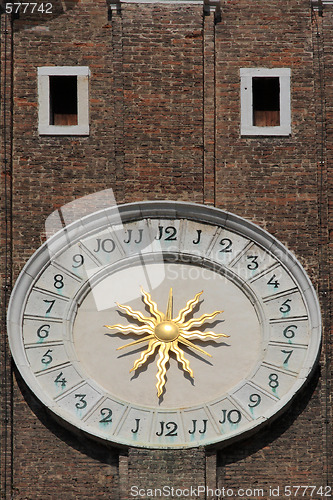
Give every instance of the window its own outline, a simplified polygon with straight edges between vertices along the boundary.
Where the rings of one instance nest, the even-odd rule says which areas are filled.
[[[49,76],[50,100],[50,125],[78,125],[78,114],[77,91],[77,76]]]
[[[243,68],[240,70],[241,82],[241,135],[290,135],[291,131],[290,90],[290,68],[267,69],[263,68]]]
[[[254,77],[252,81],[253,109],[253,126],[280,126],[280,87],[279,78],[275,77]]]
[[[78,67],[55,67],[42,67],[38,68],[38,87],[39,109],[39,134],[44,135],[89,135],[89,105],[88,86],[89,68],[84,66]]]

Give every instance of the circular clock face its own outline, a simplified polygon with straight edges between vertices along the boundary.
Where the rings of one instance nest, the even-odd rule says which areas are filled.
[[[241,218],[214,208],[186,203],[168,202],[141,202],[103,210],[77,221],[55,235],[36,252],[24,268],[14,288],[8,312],[8,324],[10,345],[16,364],[27,384],[44,405],[61,421],[96,438],[113,444],[159,448],[182,448],[228,442],[255,430],[283,410],[310,375],[318,354],[320,343],[320,311],[314,290],[302,267],[284,246],[266,232]]]

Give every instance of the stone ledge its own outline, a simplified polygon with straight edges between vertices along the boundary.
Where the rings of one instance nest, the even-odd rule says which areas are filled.
[[[332,5],[333,7],[333,0],[311,0],[311,4],[314,10],[318,11],[322,16],[324,6],[325,7]]]
[[[176,4],[183,5],[194,4],[203,6],[204,15],[214,14],[215,20],[218,23],[221,19],[221,5],[220,0],[123,0],[108,0],[107,2],[110,9],[119,12],[122,4],[134,3],[135,4]]]

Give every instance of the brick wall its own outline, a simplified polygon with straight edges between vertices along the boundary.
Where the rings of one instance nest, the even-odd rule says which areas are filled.
[[[312,40],[311,25],[311,14],[308,2],[278,1],[266,2],[264,10],[260,1],[224,2],[222,22],[217,26],[216,42],[217,62],[217,153],[218,157],[217,192],[217,205],[255,220],[277,235],[297,253],[307,240],[307,246],[316,248],[317,209],[317,165],[315,132],[316,128]],[[239,72],[242,67],[291,68],[292,133],[290,137],[240,137],[240,95]],[[301,226],[302,230],[294,231]]]
[[[108,22],[106,5],[103,1],[87,2],[40,26],[27,26],[23,16],[17,23],[18,29],[15,35],[15,83],[17,90],[15,98],[15,138],[16,144],[14,189],[15,193],[16,232],[35,240],[33,244],[38,245],[44,221],[35,214],[48,213],[76,198],[111,187],[114,191],[118,202],[155,198],[202,200],[202,90],[202,7],[162,7],[158,5],[125,5],[120,15],[114,13],[112,22]],[[71,137],[39,136],[37,129],[37,100],[36,67],[50,65],[81,65],[90,67],[90,105],[91,131],[89,137]],[[29,256],[18,249],[23,261]],[[27,221],[22,212],[32,214]],[[40,226],[32,231],[31,225]]]
[[[84,195],[112,188],[118,202],[152,199],[172,199],[211,203],[258,223],[287,245],[304,265],[319,292],[324,318],[324,345],[321,366],[287,412],[259,434],[205,457],[203,450],[157,452],[144,450],[117,451],[76,436],[53,421],[32,395],[15,370],[12,384],[8,348],[5,341],[1,344],[2,366],[2,408],[7,407],[7,420],[2,419],[2,497],[15,499],[64,498],[127,498],[130,485],[159,487],[172,481],[174,486],[188,485],[193,481],[228,488],[281,486],[287,484],[324,484],[332,475],[328,468],[332,464],[330,428],[330,352],[328,286],[328,195],[332,177],[326,167],[332,167],[332,33],[333,8],[327,6],[322,17],[312,14],[307,0],[250,0],[222,0],[222,20],[214,25],[214,15],[203,17],[203,6],[198,4],[123,4],[120,11],[113,10],[111,20],[104,0],[56,3],[53,16],[23,16],[14,21],[13,50],[14,107],[12,173],[2,171],[2,209],[6,193],[10,208],[9,216],[2,213],[2,250],[6,236],[14,262],[2,260],[2,292],[6,302],[4,274],[16,277],[25,262],[44,239],[44,220],[53,210]],[[37,66],[83,65],[90,67],[90,135],[85,137],[38,136]],[[290,137],[240,137],[240,67],[292,68],[292,133]],[[5,64],[4,30],[8,30],[7,59],[7,89],[11,82],[11,27],[2,14],[2,69]],[[7,153],[10,143],[10,92],[7,96]],[[323,120],[324,91],[326,95],[327,129]]]
[[[327,267],[325,257],[327,239],[325,207],[326,188],[320,176],[322,158],[321,153],[323,139],[321,123],[322,108],[318,64],[323,64],[317,49],[317,29],[312,34],[312,25],[322,22],[319,16],[312,15],[307,2],[266,2],[264,9],[261,2],[240,1],[224,2],[222,21],[216,28],[217,76],[217,206],[239,214],[256,222],[277,237],[297,256],[313,280],[321,297],[323,310],[327,310],[325,295],[327,288]],[[291,408],[265,431],[244,442],[225,449],[218,454],[218,483],[229,487],[292,484],[325,484],[331,459],[326,453],[327,426],[326,401],[327,388],[325,377],[320,379],[317,374],[308,387],[297,399]],[[241,67],[291,68],[292,134],[288,137],[240,137],[240,96],[239,71]],[[329,329],[326,321],[324,345],[329,345]],[[326,37],[331,37],[331,33],[325,32]]]
[[[84,195],[112,188],[118,202],[157,198],[202,201],[203,101],[202,6],[125,5],[120,13],[115,12],[109,21],[105,1],[85,1],[64,11],[60,2],[56,3],[53,15],[46,21],[44,16],[21,15],[14,23],[13,47],[14,111],[13,200],[13,270],[16,277],[24,263],[45,239],[44,220],[53,210]],[[7,487],[2,490],[9,499],[11,487],[15,498],[101,498],[118,498],[124,481],[120,466],[120,483],[118,476],[118,450],[109,450],[71,434],[51,420],[15,372],[13,407],[14,423],[13,433],[7,432],[8,477],[3,479]],[[86,137],[38,136],[38,119],[37,67],[80,65],[90,67],[90,135]],[[7,391],[12,387],[9,379]]]

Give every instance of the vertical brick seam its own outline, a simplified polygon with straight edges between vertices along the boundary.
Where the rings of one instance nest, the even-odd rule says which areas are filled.
[[[123,58],[123,14],[121,6],[118,8],[112,10],[112,17],[111,26],[112,36],[111,41],[113,60],[112,58],[113,76],[113,89],[110,89],[113,94],[113,110],[115,119],[114,126],[115,130],[114,137],[114,156],[116,180],[119,181],[119,186],[125,186],[126,182],[126,178],[124,166],[125,151],[124,150],[124,116],[126,113],[124,106],[124,81]],[[124,198],[124,194],[122,194],[120,198]]]
[[[1,324],[2,322],[0,349],[1,362],[0,367],[0,405],[1,409],[0,418],[0,493],[2,500],[12,499],[13,467],[13,407],[12,403],[13,393],[12,365],[11,356],[5,331],[6,311],[12,287],[12,157],[13,138],[12,133],[13,120],[12,105],[12,86],[13,64],[12,52],[13,44],[13,34],[11,16],[3,15],[0,20],[0,115],[1,119],[0,130],[0,160],[1,169],[0,202],[1,206],[0,215],[1,226],[0,231],[0,248],[1,256],[0,260],[1,308]]]
[[[204,51],[203,57],[204,97],[204,140],[204,149],[203,162],[204,174],[203,203],[208,204],[215,205],[215,144],[216,114],[215,103],[215,26],[214,13],[210,11],[210,15],[204,15],[203,49]]]
[[[333,264],[332,239],[333,221],[332,212],[333,174],[332,170],[333,160],[333,131],[332,127],[333,105],[333,82],[332,36],[333,6],[325,6],[323,18],[316,17],[316,22],[314,28],[314,45],[317,45],[318,53],[317,59],[318,77],[318,87],[321,93],[320,98],[323,113],[319,114],[319,122],[322,146],[318,154],[319,162],[319,185],[321,206],[319,235],[321,247],[321,269],[322,279],[325,285],[322,292],[322,308],[324,327],[324,339],[323,344],[324,356],[323,375],[325,391],[323,404],[326,408],[325,421],[325,439],[323,445],[325,452],[325,470],[327,484],[333,487],[333,403],[332,388],[333,366],[332,361],[333,347],[333,331],[332,320],[333,300],[332,287],[333,279],[332,272]]]

